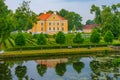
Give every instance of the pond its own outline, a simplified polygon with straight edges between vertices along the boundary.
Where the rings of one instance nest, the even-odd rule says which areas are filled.
[[[0,80],[120,80],[120,69],[119,60],[117,64],[117,59],[119,59],[120,60],[118,57],[98,57],[92,56],[74,57],[68,56],[67,58],[65,57],[61,58],[45,59],[37,59],[27,60],[21,59],[23,60],[10,60],[0,61]]]

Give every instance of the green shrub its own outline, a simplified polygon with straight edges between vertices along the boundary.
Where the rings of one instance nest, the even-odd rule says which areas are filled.
[[[75,37],[73,38],[73,42],[76,43],[81,44],[79,43],[83,43],[84,39],[82,37],[81,33],[77,33]]]
[[[37,40],[37,44],[40,45],[45,45],[47,42],[46,38],[42,32],[41,35],[40,33]]]
[[[105,34],[104,39],[105,42],[109,43],[113,42],[114,36],[111,31],[107,31]]]
[[[90,37],[90,41],[93,43],[99,43],[100,41],[100,33],[95,29],[94,29]]]

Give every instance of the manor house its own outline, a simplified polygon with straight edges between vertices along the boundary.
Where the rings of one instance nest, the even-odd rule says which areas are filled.
[[[34,25],[30,31],[32,34],[44,33],[49,34],[55,34],[60,31],[64,32],[65,33],[69,32],[68,31],[68,21],[64,18],[56,13],[57,12],[49,13],[43,12],[45,13],[42,13],[39,17],[38,15],[39,22],[38,20],[36,24],[34,24]]]

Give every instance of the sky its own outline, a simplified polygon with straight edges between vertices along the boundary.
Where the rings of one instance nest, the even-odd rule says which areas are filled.
[[[90,14],[90,9],[93,4],[97,5],[95,6],[110,5],[120,3],[120,0],[33,0],[29,0],[30,2],[31,1],[30,6],[31,10],[35,12],[37,14],[41,13],[42,12],[50,10],[54,11],[58,11],[62,9],[65,9],[69,11],[73,11],[79,14],[80,14],[80,17],[81,15],[83,21],[82,22],[84,25],[85,23],[88,19],[92,19],[90,20],[94,19],[94,14]],[[15,11],[20,4],[21,4],[23,0],[6,0],[5,2],[9,9],[13,10],[15,13]],[[24,1],[29,1],[27,0]]]

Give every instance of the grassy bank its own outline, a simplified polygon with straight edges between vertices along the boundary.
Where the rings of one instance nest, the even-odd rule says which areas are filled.
[[[40,58],[44,57],[59,56],[74,55],[80,55],[87,54],[85,55],[91,54],[108,53],[116,51],[115,50],[111,48],[107,47],[96,47],[95,49],[95,47],[90,49],[86,48],[79,48],[65,49],[48,49],[44,50],[46,49],[42,50],[26,50],[22,51],[22,53],[19,51],[8,51],[3,54],[0,54],[0,59],[15,58],[31,57],[40,57]]]

